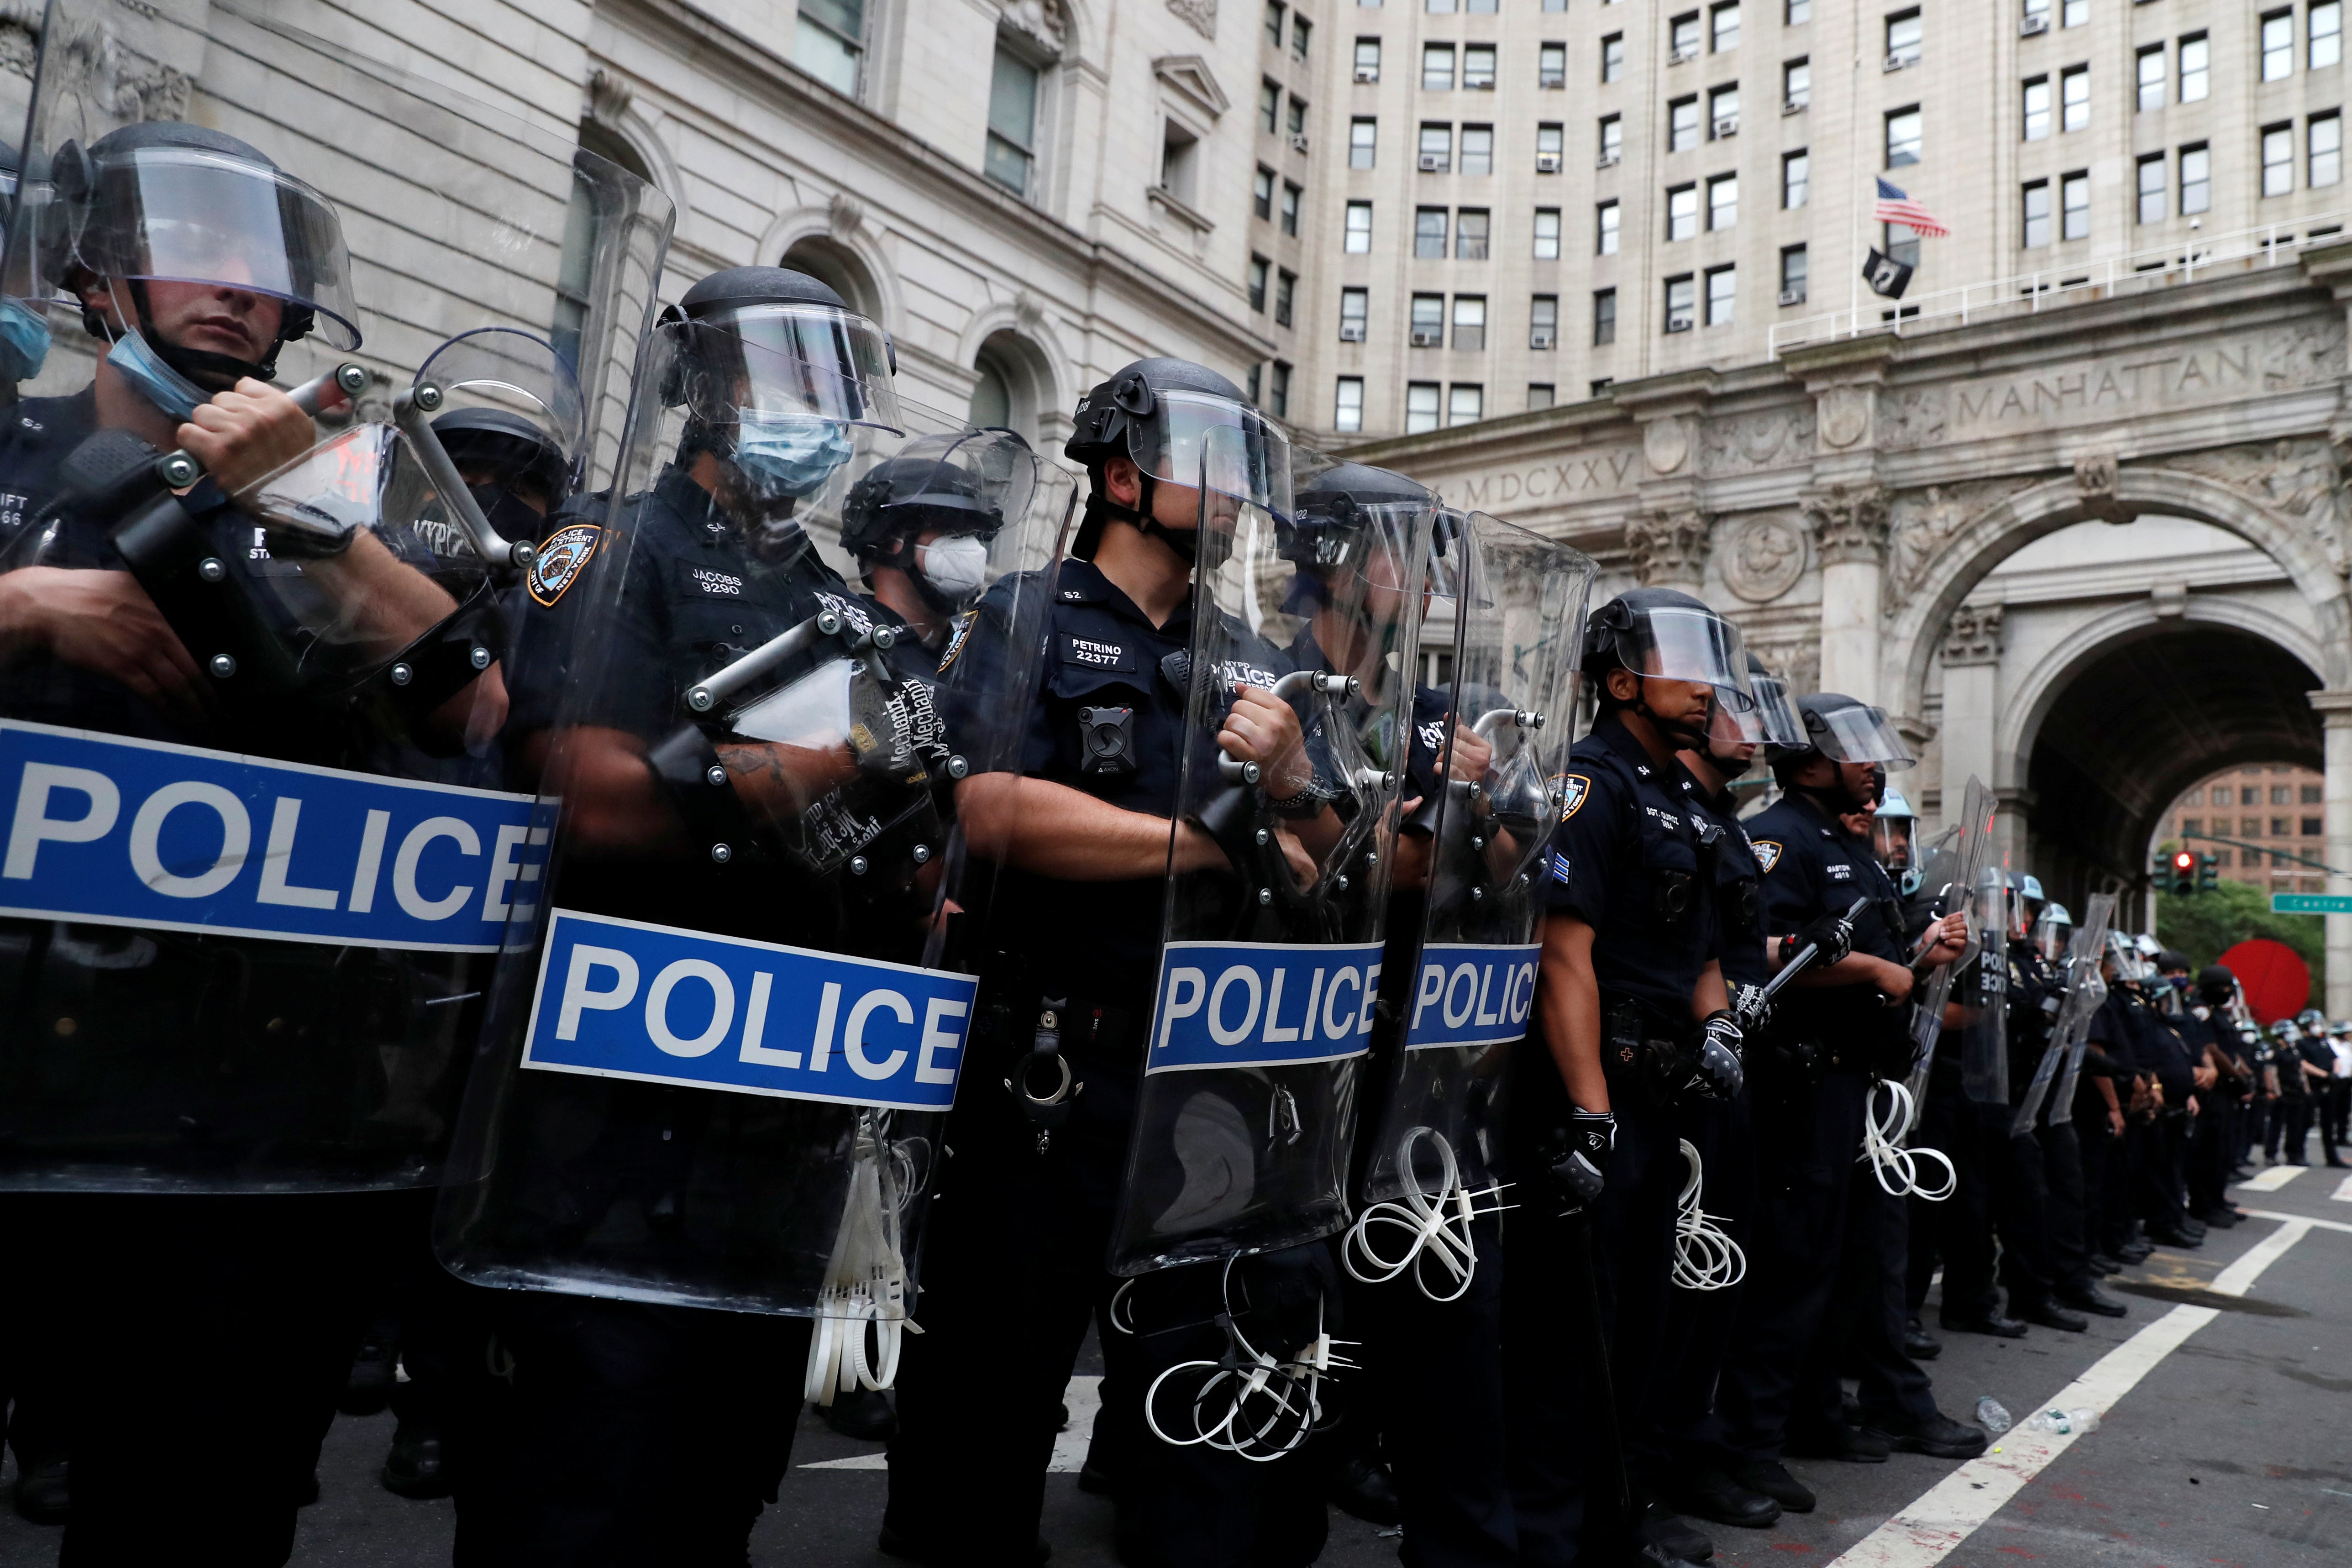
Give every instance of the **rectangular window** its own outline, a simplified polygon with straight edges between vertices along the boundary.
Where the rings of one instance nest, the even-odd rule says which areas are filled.
[[[1808,295],[1809,278],[1809,260],[1807,246],[1798,245],[1782,248],[1780,260],[1780,302],[1783,307],[1804,303]]]
[[[1416,209],[1413,254],[1416,259],[1444,259],[1445,256],[1448,222],[1448,208],[1424,206]]]
[[[1373,209],[1370,202],[1351,202],[1346,204],[1343,248],[1346,254],[1370,254],[1371,247]]]
[[[2294,20],[2292,8],[2266,13],[2260,20],[2260,79],[2265,82],[2285,78],[2293,74],[2294,62]]]
[[[1483,416],[1483,385],[1475,383],[1454,383],[1448,390],[1447,423],[1449,427],[1476,423]]]
[[[1363,427],[1364,381],[1361,377],[1344,376],[1337,378],[1335,388],[1334,429],[1341,433],[1360,433]]]
[[[1537,208],[1534,216],[1533,258],[1539,260],[1558,260],[1560,254],[1560,210],[1557,208]]]
[[[1253,212],[1257,218],[1271,221],[1273,214],[1273,194],[1276,183],[1276,176],[1273,171],[1261,165],[1256,171],[1253,184]]]
[[[1411,298],[1409,344],[1414,348],[1436,348],[1444,346],[1444,295],[1436,293],[1416,293]]]
[[[1267,41],[1273,47],[1280,48],[1283,37],[1283,27],[1286,8],[1281,0],[1269,0],[1265,8],[1264,26]]]
[[[2046,75],[2026,79],[2022,85],[2022,140],[2032,141],[2046,139],[2051,133],[2051,100],[2050,85]]]
[[[1529,344],[1531,350],[1542,351],[1554,350],[1558,342],[1559,311],[1557,295],[1543,294],[1531,297]]]
[[[1496,47],[1491,45],[1467,44],[1463,48],[1463,86],[1465,89],[1492,90],[1496,84]]]
[[[1423,8],[1426,13],[1448,15],[1454,14],[1458,8],[1456,0],[1424,0]]]
[[[2026,183],[2022,187],[2021,226],[2021,244],[2024,248],[2045,247],[2051,241],[2050,184],[2047,179]]]
[[[2053,0],[2023,0],[2022,12],[2023,16],[2028,18],[2042,17],[2046,25]]]
[[[1034,137],[1039,74],[1034,67],[1000,44],[994,52],[983,172],[991,180],[1017,194],[1028,194],[1034,165]]]
[[[1794,26],[1809,23],[1811,18],[1811,0],[1784,0],[1784,26]]]
[[[1536,148],[1538,173],[1557,173],[1562,169],[1564,154],[1564,128],[1557,123],[1544,123],[1538,126]]]
[[[1604,163],[1614,163],[1622,158],[1622,116],[1612,114],[1603,117],[1599,122],[1599,160]]]
[[[2262,193],[2264,197],[2290,194],[2294,189],[2294,138],[2291,122],[2263,127],[2260,142],[2262,164]]]
[[[1280,223],[1281,233],[1295,237],[1299,234],[1300,211],[1303,198],[1303,188],[1296,183],[1286,182],[1283,193]]]
[[[1882,225],[1883,242],[1880,248],[1892,259],[1915,267],[1920,263],[1920,243],[1916,232],[1906,225],[1888,224]]]
[[[2299,787],[2299,802],[2305,805],[2318,805],[2324,802],[2324,787],[2320,785],[2305,784]]]
[[[1527,407],[1529,412],[1548,410],[1556,406],[1556,387],[1554,383],[1529,383],[1528,387]]]
[[[1696,297],[1695,279],[1688,274],[1664,280],[1665,330],[1671,333],[1690,329],[1694,323],[1694,311]]]
[[[1424,90],[1451,90],[1454,86],[1455,53],[1452,44],[1425,44],[1423,52],[1422,86]]]
[[[1738,47],[1740,28],[1740,8],[1737,2],[1715,5],[1710,11],[1711,47],[1714,52],[1720,53]]]
[[[2089,19],[2090,8],[2090,0],[2063,0],[2061,24],[2063,27],[2073,28],[2086,25]]]
[[[2067,241],[2088,238],[2090,225],[2090,181],[2087,172],[2077,171],[2062,177],[2062,237]]]
[[[2341,115],[2332,111],[2326,114],[2312,116],[2307,126],[2308,159],[2306,183],[2311,189],[2331,186],[2340,182],[2342,162]]]
[[[856,97],[862,61],[866,7],[863,0],[799,0],[793,61],[798,66],[845,96]]]
[[[1592,344],[1597,347],[1612,344],[1616,340],[1617,297],[1615,288],[1607,288],[1594,292],[1592,313]]]
[[[1423,123],[1419,131],[1417,167],[1420,172],[1439,173],[1449,172],[1451,167],[1452,127],[1449,123]]]
[[[2178,46],[2178,101],[2184,104],[2201,100],[2208,97],[2210,89],[2210,47],[2206,34],[2198,33],[2181,37]]]
[[[1696,148],[1700,140],[1700,119],[1699,103],[1696,94],[1669,102],[1668,152],[1678,152]]]
[[[1712,89],[1708,95],[1708,135],[1714,139],[1737,134],[1739,114],[1739,94],[1737,83]]]
[[[2159,110],[2166,104],[2166,50],[2162,44],[2140,47],[2136,56],[2137,83],[2137,110],[2143,112]]]
[[[1304,15],[1294,16],[1292,30],[1292,53],[1295,58],[1302,62],[1308,59],[1312,25]]]
[[[2300,818],[2300,834],[2305,837],[2321,837],[2324,832],[2323,818],[2312,817]]]
[[[1610,256],[1619,254],[1620,228],[1620,206],[1618,202],[1612,200],[1598,204],[1596,211],[1596,255]]]
[[[1673,18],[1670,24],[1670,45],[1673,59],[1678,61],[1696,57],[1701,50],[1701,19],[1698,12],[1694,11]]]
[[[1377,119],[1369,117],[1358,117],[1351,120],[1349,140],[1349,166],[1352,169],[1370,169],[1376,166],[1377,139]]]
[[[1612,34],[1601,38],[1600,51],[1601,78],[1603,83],[1613,83],[1622,79],[1625,68],[1625,50],[1622,34]]]
[[[1809,57],[1785,62],[1783,68],[1783,109],[1791,111],[1810,107],[1810,66]]]
[[[1483,261],[1489,258],[1490,214],[1489,210],[1466,208],[1459,209],[1456,218],[1456,241],[1455,255],[1457,259]]]
[[[2210,155],[2205,144],[2198,143],[2183,147],[2180,152],[2180,216],[2200,215],[2210,209]]]
[[[2139,157],[2137,167],[2137,216],[2138,224],[2147,225],[2161,223],[2167,215],[2167,182],[2165,155],[2159,153]]]
[[[2283,806],[2288,804],[2291,799],[2291,787],[2284,785],[2273,785],[2269,788],[2269,803],[2274,806]],[[2273,833],[2284,833],[2284,828],[2274,822]]]
[[[1806,207],[1809,201],[1809,152],[1801,149],[1783,154],[1781,162],[1781,207],[1791,210]]]
[[[1340,341],[1364,342],[1368,335],[1368,289],[1360,287],[1344,287],[1340,292],[1340,308],[1339,314]]]
[[[1736,173],[1710,178],[1706,183],[1707,205],[1707,225],[1710,231],[1729,229],[1736,225],[1738,214],[1738,184]]]
[[[2289,818],[2273,818],[2270,820],[2270,835],[2275,837],[2290,836]],[[2273,862],[2273,865],[2285,863],[2275,852]]]
[[[2241,836],[2252,838],[2263,836],[2263,826],[2261,818],[2241,818],[2240,822]]]
[[[1258,106],[1258,122],[1260,130],[1270,135],[1278,131],[1282,90],[1279,83],[1269,78],[1262,80]]]
[[[1277,325],[1287,327],[1293,324],[1297,276],[1286,269],[1277,270],[1274,315]]]
[[[1486,302],[1484,296],[1456,295],[1452,305],[1453,349],[1461,351],[1484,351]]]
[[[1923,54],[1923,24],[1920,11],[1916,8],[1887,16],[1885,22],[1885,64],[1888,68],[1898,68],[1917,64]]]
[[[1670,188],[1667,193],[1667,220],[1665,238],[1670,242],[1693,238],[1698,231],[1698,191],[1695,183]]]
[[[2087,67],[2075,67],[2064,70],[2061,76],[2063,131],[2071,133],[2087,129],[2090,122],[2090,74]]]
[[[1265,312],[1266,302],[1266,290],[1270,264],[1265,258],[1253,256],[1249,261],[1246,277],[1249,307],[1254,313]]]
[[[1380,80],[1381,41],[1378,37],[1356,38],[1354,48],[1354,79],[1360,83],[1376,83]]]
[[[1408,434],[1426,433],[1437,429],[1439,425],[1441,390],[1438,384],[1432,382],[1410,382],[1407,389],[1406,421],[1405,430]]]
[[[2339,0],[2315,0],[2308,8],[2308,45],[2306,61],[2308,69],[2318,69],[2340,63],[2342,34],[2342,5]]]
[[[1304,100],[1293,94],[1288,100],[1287,127],[1288,132],[1294,139],[1305,134],[1307,106]]]
[[[1288,418],[1289,392],[1293,367],[1286,362],[1276,361],[1272,363],[1269,384],[1268,411],[1276,418]]]
[[[1538,52],[1538,89],[1565,89],[1567,69],[1567,49],[1564,44],[1548,43],[1540,46]]]
[[[2180,829],[2183,835],[2202,834],[2202,818],[2182,818]]]
[[[1916,105],[1887,112],[1885,118],[1885,166],[1890,169],[1916,164],[1921,160],[1923,137],[1921,110]]]
[[[1486,175],[1493,172],[1494,132],[1491,126],[1465,125],[1462,128],[1460,173],[1469,176]]]
[[[1705,275],[1706,288],[1706,324],[1710,326],[1726,326],[1735,324],[1736,267],[1731,265],[1708,270]]]

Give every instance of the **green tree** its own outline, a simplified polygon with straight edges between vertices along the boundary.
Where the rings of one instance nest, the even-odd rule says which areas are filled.
[[[2225,881],[2210,891],[2183,895],[2158,894],[2156,935],[2164,946],[2184,953],[2193,967],[2203,967],[2238,942],[2252,938],[2270,938],[2284,943],[2297,952],[2312,971],[2315,993],[2324,988],[2326,977],[2324,916],[2272,914],[2267,894],[2252,885]]]

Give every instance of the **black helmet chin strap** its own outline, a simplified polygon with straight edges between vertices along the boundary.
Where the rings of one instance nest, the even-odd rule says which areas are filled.
[[[1155,478],[1138,467],[1140,509],[1117,503],[1099,488],[1091,489],[1086,504],[1085,519],[1071,549],[1077,559],[1091,560],[1099,543],[1104,519],[1114,517],[1126,522],[1143,534],[1159,538],[1190,568],[1198,564],[1198,532],[1171,529],[1152,516]]]

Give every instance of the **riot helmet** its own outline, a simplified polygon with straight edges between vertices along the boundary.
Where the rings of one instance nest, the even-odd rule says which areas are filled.
[[[1795,705],[1805,735],[1801,747],[1774,747],[1773,761],[1796,760],[1815,752],[1834,762],[1871,764],[1888,771],[1911,768],[1916,760],[1881,709],[1842,693],[1818,692],[1799,695]]]
[[[841,541],[873,585],[877,571],[900,572],[923,605],[938,615],[953,614],[974,601],[989,581],[990,547],[1007,521],[1024,514],[1038,479],[1037,457],[1024,439],[1010,431],[989,429],[913,438],[898,454],[869,469],[849,487],[841,507]]]
[[[2034,924],[2032,941],[2045,962],[2054,965],[2065,958],[2074,928],[2074,923],[2069,910],[2062,903],[2049,902],[2044,904]]]
[[[1713,706],[1728,706],[1751,713],[1756,707],[1744,643],[1739,629],[1696,597],[1669,588],[1636,588],[1621,593],[1592,612],[1587,622],[1583,667],[1593,681],[1603,714],[1622,706],[1644,716],[1678,748],[1699,748],[1707,743],[1706,725],[1664,720],[1649,706],[1646,681],[1658,679],[1706,685],[1713,688]],[[1609,675],[1622,669],[1644,683],[1631,699],[1619,699],[1609,690]]]
[[[782,267],[750,267],[725,269],[703,278],[661,313],[657,325],[671,352],[659,387],[662,402],[688,413],[678,461],[709,451],[730,470],[747,501],[782,513],[822,486],[856,452],[852,426],[867,425],[896,432],[903,425],[894,388],[895,348],[880,326],[853,310],[835,291],[816,278]]]
[[[1923,872],[1916,859],[1916,814],[1902,792],[1890,788],[1883,791],[1872,818],[1872,841],[1874,857],[1895,880],[1905,896],[1915,894],[1922,884]]]
[[[1213,569],[1231,551],[1231,538],[1202,542],[1194,529],[1169,528],[1152,515],[1156,484],[1161,480],[1189,488],[1205,487],[1283,517],[1292,512],[1290,442],[1228,379],[1191,361],[1160,356],[1136,361],[1088,391],[1077,407],[1063,455],[1086,468],[1092,482],[1083,522],[1071,550],[1080,559],[1092,559],[1107,518],[1117,517],[1157,538],[1190,564],[1204,542]],[[1106,488],[1105,465],[1114,457],[1128,457],[1139,471],[1140,492],[1136,507],[1112,501]]]
[[[350,265],[337,212],[324,197],[250,145],[219,131],[175,121],[148,121],[120,128],[87,145],[66,141],[50,158],[46,201],[37,208],[37,291],[105,289],[124,329],[119,337],[103,310],[82,298],[83,323],[90,334],[114,341],[109,359],[160,408],[177,413],[247,376],[270,380],[281,348],[315,331],[337,350],[355,350],[361,341]],[[270,311],[234,308],[193,329],[213,346],[177,341],[170,322],[157,323],[155,288],[159,286],[194,286],[247,300],[273,302]]]
[[[2229,1004],[2236,995],[2237,982],[2233,971],[2218,963],[2207,966],[2198,973],[2196,984],[2201,997],[2210,1006],[2220,1007]]]

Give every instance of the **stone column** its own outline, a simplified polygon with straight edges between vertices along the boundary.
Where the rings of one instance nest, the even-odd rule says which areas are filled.
[[[1880,704],[1880,645],[1881,594],[1888,534],[1888,496],[1883,488],[1836,484],[1807,494],[1801,503],[1818,539],[1822,570],[1821,689],[1843,693],[1864,702]]]
[[[2325,860],[2337,873],[2326,878],[2326,889],[2330,894],[2352,894],[2352,875],[2339,874],[2352,870],[2352,690],[2312,692],[2309,700],[2321,716],[2324,730]],[[2325,917],[2326,967],[2325,986],[2326,1009],[2333,1018],[2352,1014],[2352,915],[2331,915]]]
[[[2002,614],[2001,605],[1962,605],[1953,612],[1941,650],[1943,671],[1943,707],[1939,739],[1941,747],[1943,825],[1958,821],[1970,775],[1991,787],[1997,782],[1994,757]]]

